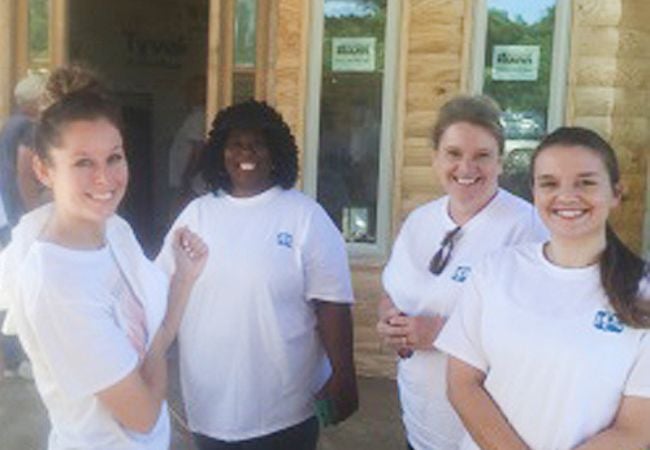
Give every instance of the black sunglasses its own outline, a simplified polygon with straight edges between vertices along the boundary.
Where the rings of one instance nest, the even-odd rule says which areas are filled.
[[[441,243],[441,247],[439,249],[433,256],[429,264],[429,270],[432,274],[437,275],[441,274],[449,262],[455,241],[462,227],[458,226],[446,234]]]

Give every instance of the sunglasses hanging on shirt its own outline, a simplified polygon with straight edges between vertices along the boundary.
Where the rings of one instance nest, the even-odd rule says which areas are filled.
[[[441,274],[449,262],[454,245],[459,235],[461,229],[460,225],[447,233],[441,242],[441,246],[437,252],[433,256],[429,264],[429,270],[432,274],[437,275]]]

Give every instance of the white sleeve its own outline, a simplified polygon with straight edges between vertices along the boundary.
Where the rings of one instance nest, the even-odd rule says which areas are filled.
[[[646,332],[642,337],[637,358],[630,372],[624,391],[624,396],[650,397],[650,333]]]
[[[303,273],[305,282],[305,296],[306,300],[316,299],[333,302],[353,303],[353,294],[346,248],[342,237],[339,231],[321,207],[317,205],[309,218],[302,246]]]
[[[483,310],[482,299],[477,284],[477,277],[474,273],[464,288],[459,303],[433,345],[438,349],[467,363],[483,372],[487,372],[489,365],[482,343],[481,323]]]
[[[41,351],[41,356],[57,383],[68,396],[75,398],[91,395],[111,386],[126,377],[138,364],[138,355],[125,334],[119,327],[108,303],[97,297],[103,294],[91,292],[87,289],[66,288],[59,283],[61,289],[37,288],[37,293],[27,313],[31,329]]]

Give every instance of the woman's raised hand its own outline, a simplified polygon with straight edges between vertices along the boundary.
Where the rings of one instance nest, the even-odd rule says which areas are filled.
[[[195,233],[190,230],[186,225],[175,230],[172,247],[173,249],[176,269],[175,276],[192,281],[196,280],[203,270],[207,261],[209,252],[208,248],[204,241]]]

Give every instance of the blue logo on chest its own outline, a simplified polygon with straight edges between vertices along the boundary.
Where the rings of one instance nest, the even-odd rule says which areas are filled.
[[[288,248],[292,248],[293,241],[293,237],[290,233],[286,232],[281,232],[277,234],[277,243],[279,246],[283,246]]]
[[[468,278],[471,271],[471,268],[467,266],[458,266],[455,271],[451,278],[452,280],[460,283],[465,282],[467,278]]]
[[[596,312],[594,319],[593,325],[595,328],[604,332],[621,333],[625,327],[616,314],[608,311],[601,310]]]

